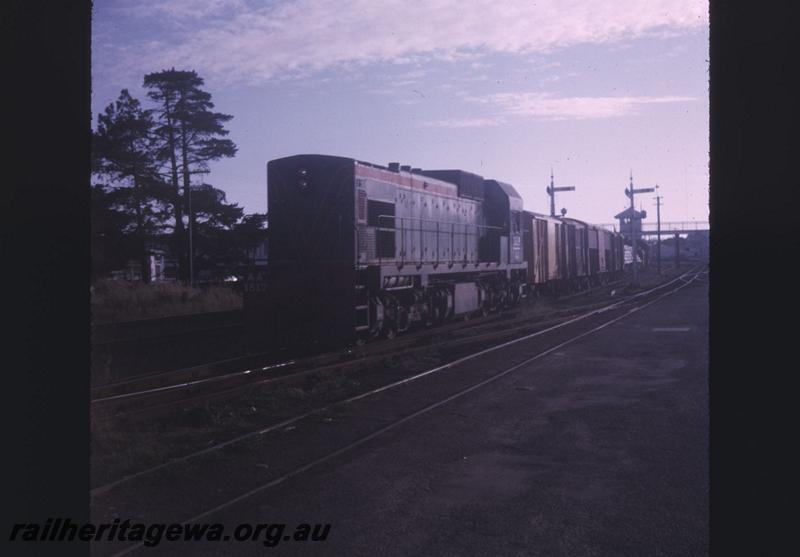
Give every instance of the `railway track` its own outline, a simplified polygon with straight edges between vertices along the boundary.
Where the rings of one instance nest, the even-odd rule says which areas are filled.
[[[255,386],[297,384],[314,375],[320,376],[335,372],[344,372],[377,364],[398,354],[413,356],[430,350],[433,345],[439,350],[451,350],[463,345],[489,341],[511,335],[518,335],[557,324],[581,312],[601,307],[604,301],[535,313],[514,307],[501,313],[464,321],[458,321],[423,331],[428,334],[410,334],[388,341],[381,341],[343,351],[293,359],[281,359],[272,351],[161,373],[148,375],[92,388],[92,406],[95,419],[106,419],[121,415],[141,419],[167,414],[174,410],[227,398]],[[613,288],[620,283],[611,283],[600,288]]]
[[[254,388],[298,385],[335,373],[345,374],[379,365],[399,356],[408,358],[421,356],[434,350],[440,353],[457,353],[460,348],[481,343],[489,343],[546,329],[566,322],[583,312],[592,312],[608,304],[605,300],[537,313],[528,312],[524,309],[513,308],[502,313],[464,321],[458,321],[421,332],[426,334],[410,334],[388,341],[381,341],[336,352],[295,359],[279,359],[271,351],[163,373],[144,376],[95,388],[92,392],[92,410],[94,420],[107,420],[120,417],[130,420],[143,420],[167,415],[212,402],[223,401]],[[601,289],[616,288],[621,282],[604,285]],[[639,293],[621,299],[635,299]]]
[[[119,323],[95,324],[92,328],[92,386],[121,381],[140,373],[155,373],[167,369],[197,365],[211,360],[232,357],[243,349],[239,340],[243,337],[245,327],[242,310],[225,311],[184,315]]]
[[[441,375],[444,371],[456,368],[502,349],[537,338],[542,344],[526,345],[522,361],[516,361],[501,370],[478,374],[472,368],[471,374],[446,375],[454,379],[438,384],[446,389],[436,393],[435,399],[426,402],[422,407],[414,408],[388,422],[379,422],[378,427],[337,447],[312,456],[304,462],[293,463],[260,483],[236,494],[230,494],[201,509],[186,507],[193,515],[183,520],[185,524],[195,523],[280,484],[354,449],[452,401],[488,385],[530,363],[557,351],[685,288],[697,282],[704,282],[707,271],[696,268],[661,285],[577,316],[543,330],[500,342],[493,342],[491,345],[425,371],[310,411],[259,430],[251,432],[149,469],[130,475],[92,491],[92,498],[102,497],[121,485],[164,469],[277,430],[285,430],[309,418],[330,411],[333,406],[343,406],[416,381]],[[120,556],[141,548],[140,544],[129,546],[113,554]],[[556,330],[560,333],[550,337]]]
[[[466,336],[446,341],[444,354],[451,357],[450,362],[417,374],[412,374],[400,380],[376,387],[344,401],[349,402],[380,392],[454,366],[460,363],[513,344],[559,330],[571,324],[580,322],[594,316],[598,316],[659,293],[670,286],[683,286],[702,274],[694,269],[656,287],[588,310],[584,306],[581,312],[528,325],[528,329],[518,322],[516,327],[507,327],[502,331],[485,331],[477,336],[474,330],[461,330]],[[244,439],[288,426],[306,417],[326,410],[330,405],[323,405],[309,411],[235,438],[182,457],[174,458],[165,464],[128,476],[116,482],[97,488],[98,492],[102,492],[117,484],[175,463],[228,446]],[[176,410],[183,404],[193,404],[228,398],[241,389],[241,386],[218,391],[214,391],[151,405],[133,405],[129,407],[128,414],[152,416]],[[343,365],[334,365],[305,369],[243,386],[247,388],[271,382],[275,384],[296,382],[310,375],[326,371],[341,370]],[[363,357],[359,363],[378,362],[391,357],[394,353],[386,351],[374,354],[368,359]],[[405,349],[404,356],[413,358],[414,354]],[[459,352],[451,349],[459,347],[468,348]],[[487,323],[484,327],[497,326],[497,323]],[[136,399],[139,393],[133,393],[131,398]],[[418,347],[417,352],[422,351],[426,347]],[[126,400],[125,396],[113,400]],[[435,343],[441,349],[442,343]]]

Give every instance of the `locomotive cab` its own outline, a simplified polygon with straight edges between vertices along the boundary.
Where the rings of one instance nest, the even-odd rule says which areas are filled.
[[[519,264],[524,262],[522,242],[522,213],[523,203],[522,199],[513,187],[509,184],[493,180],[484,180],[485,197],[484,208],[485,225],[487,225],[486,234],[482,236],[479,251],[481,261],[493,261],[505,264]]]

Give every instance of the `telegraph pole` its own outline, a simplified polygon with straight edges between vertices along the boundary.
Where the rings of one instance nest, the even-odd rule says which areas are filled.
[[[633,258],[632,264],[633,278],[632,282],[634,286],[638,286],[638,277],[636,256],[637,250],[637,242],[635,220],[636,222],[635,214],[634,195],[637,193],[643,193],[654,192],[655,188],[646,188],[634,189],[632,174],[631,171],[630,178],[630,187],[625,190],[625,194],[630,198],[630,205],[631,213],[630,217],[631,229],[632,252]]]
[[[189,262],[190,286],[194,285],[193,278],[194,280],[193,259],[194,261],[193,252],[193,222],[192,199],[191,194],[192,186],[190,177],[189,184],[189,188],[187,192],[188,198],[188,221],[189,243]]]
[[[568,186],[556,187],[554,186],[554,182],[553,171],[551,167],[551,179],[550,186],[546,190],[546,191],[550,197],[550,217],[556,217],[555,208],[555,192],[566,191],[574,191],[575,187]]]
[[[189,239],[189,264],[190,286],[194,286],[194,263],[193,240],[193,231],[194,217],[192,209],[192,199],[191,195],[192,187],[190,178],[188,194],[188,212],[189,221],[188,225]],[[208,173],[210,171],[206,169],[195,172],[203,175]],[[204,185],[204,178],[200,178],[203,182]]]
[[[660,236],[661,232],[660,225],[660,216],[661,196],[657,195],[656,197],[657,205],[657,268],[659,276],[661,275],[661,243]],[[657,183],[655,187],[657,191],[659,188],[658,184]]]

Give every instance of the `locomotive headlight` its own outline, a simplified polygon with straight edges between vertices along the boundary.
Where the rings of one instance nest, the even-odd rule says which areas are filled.
[[[300,191],[304,193],[308,191],[310,187],[310,183],[308,179],[309,173],[307,169],[301,168],[298,171],[298,175],[297,186]]]

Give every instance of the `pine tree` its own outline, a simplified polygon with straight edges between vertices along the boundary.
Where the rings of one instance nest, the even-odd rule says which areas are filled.
[[[131,237],[123,232],[130,223],[130,218],[122,210],[118,209],[109,188],[101,184],[93,184],[91,188],[91,275],[93,280],[108,275],[112,270],[121,268],[132,254],[136,254],[136,246],[131,246]]]
[[[239,257],[239,265],[243,267],[248,267],[254,264],[253,255],[254,251],[267,239],[268,235],[267,223],[268,219],[267,214],[263,213],[255,213],[253,214],[245,215],[233,229],[234,235],[233,243],[236,247]]]
[[[192,210],[195,216],[194,233],[195,269],[199,272],[204,272],[217,278],[231,274],[237,265],[238,259],[238,253],[235,247],[233,230],[243,215],[243,209],[236,204],[227,202],[225,192],[209,184],[192,188]]]
[[[180,276],[185,280],[188,276],[188,240],[182,217],[189,212],[188,198],[190,191],[192,174],[206,171],[208,162],[235,155],[237,148],[231,140],[223,138],[229,133],[224,126],[233,116],[211,111],[215,105],[211,102],[211,94],[201,89],[205,81],[193,71],[181,71],[173,69],[147,74],[144,78],[144,87],[149,89],[147,96],[159,106],[155,111],[157,122],[155,132],[159,140],[159,156],[167,168],[167,176],[172,188],[172,202],[175,221],[174,232],[179,259]]]
[[[166,216],[164,204],[165,189],[158,176],[158,164],[155,156],[152,132],[154,124],[150,111],[142,109],[140,102],[131,96],[124,88],[115,102],[108,105],[104,112],[99,115],[97,130],[93,135],[92,155],[93,171],[96,175],[104,175],[110,179],[111,190],[101,198],[122,216],[122,220],[118,217],[116,221],[124,224],[121,233],[126,233],[134,237],[135,255],[141,260],[143,280],[149,282],[148,242],[150,238],[165,226]]]

